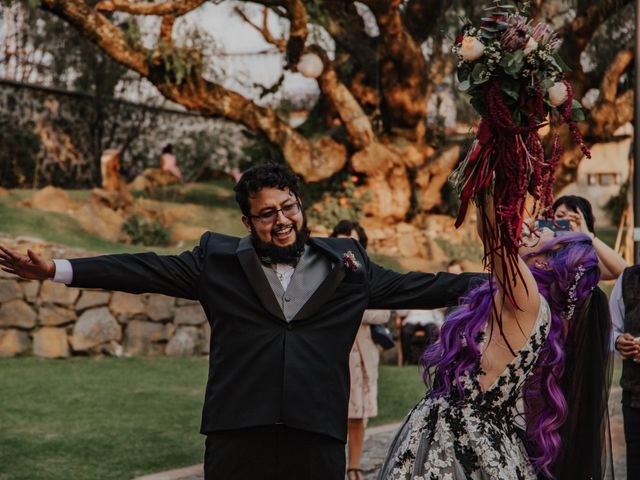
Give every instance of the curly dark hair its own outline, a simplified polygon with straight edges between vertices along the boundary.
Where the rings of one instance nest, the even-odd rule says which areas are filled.
[[[234,188],[236,200],[243,214],[247,216],[251,215],[250,208],[250,196],[254,195],[264,188],[277,188],[283,190],[288,189],[298,200],[300,197],[300,178],[290,169],[284,165],[276,164],[262,164],[250,168],[244,172],[240,179]]]
[[[365,250],[367,248],[368,238],[364,229],[357,221],[341,220],[334,228],[330,236],[331,237],[336,237],[339,235],[343,235],[350,236],[353,231],[355,231],[358,237],[358,241]]]

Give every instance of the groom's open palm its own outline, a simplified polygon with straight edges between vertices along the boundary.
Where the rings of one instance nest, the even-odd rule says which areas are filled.
[[[43,259],[30,249],[27,250],[27,256],[19,254],[5,247],[0,245],[0,268],[6,272],[16,275],[26,279],[39,280],[43,280],[54,277],[55,272],[55,265],[53,261]]]

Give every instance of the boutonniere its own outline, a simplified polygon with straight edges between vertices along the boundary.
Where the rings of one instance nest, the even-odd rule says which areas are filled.
[[[359,267],[360,269],[361,264],[357,261],[355,256],[353,252],[352,251],[348,251],[343,254],[342,259],[343,263],[345,267],[353,272],[357,271]]]

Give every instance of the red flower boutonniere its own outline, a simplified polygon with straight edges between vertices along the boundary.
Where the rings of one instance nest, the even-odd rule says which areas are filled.
[[[348,269],[353,272],[357,271],[360,268],[361,264],[357,261],[355,256],[352,251],[348,251],[343,254],[342,259],[344,266]]]

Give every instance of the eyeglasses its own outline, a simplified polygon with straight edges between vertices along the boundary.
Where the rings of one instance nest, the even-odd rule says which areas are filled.
[[[256,218],[263,224],[267,225],[273,223],[277,218],[280,211],[283,215],[289,219],[299,213],[301,209],[300,202],[296,202],[291,204],[285,205],[279,209],[271,209],[257,215],[250,215],[251,218]]]

